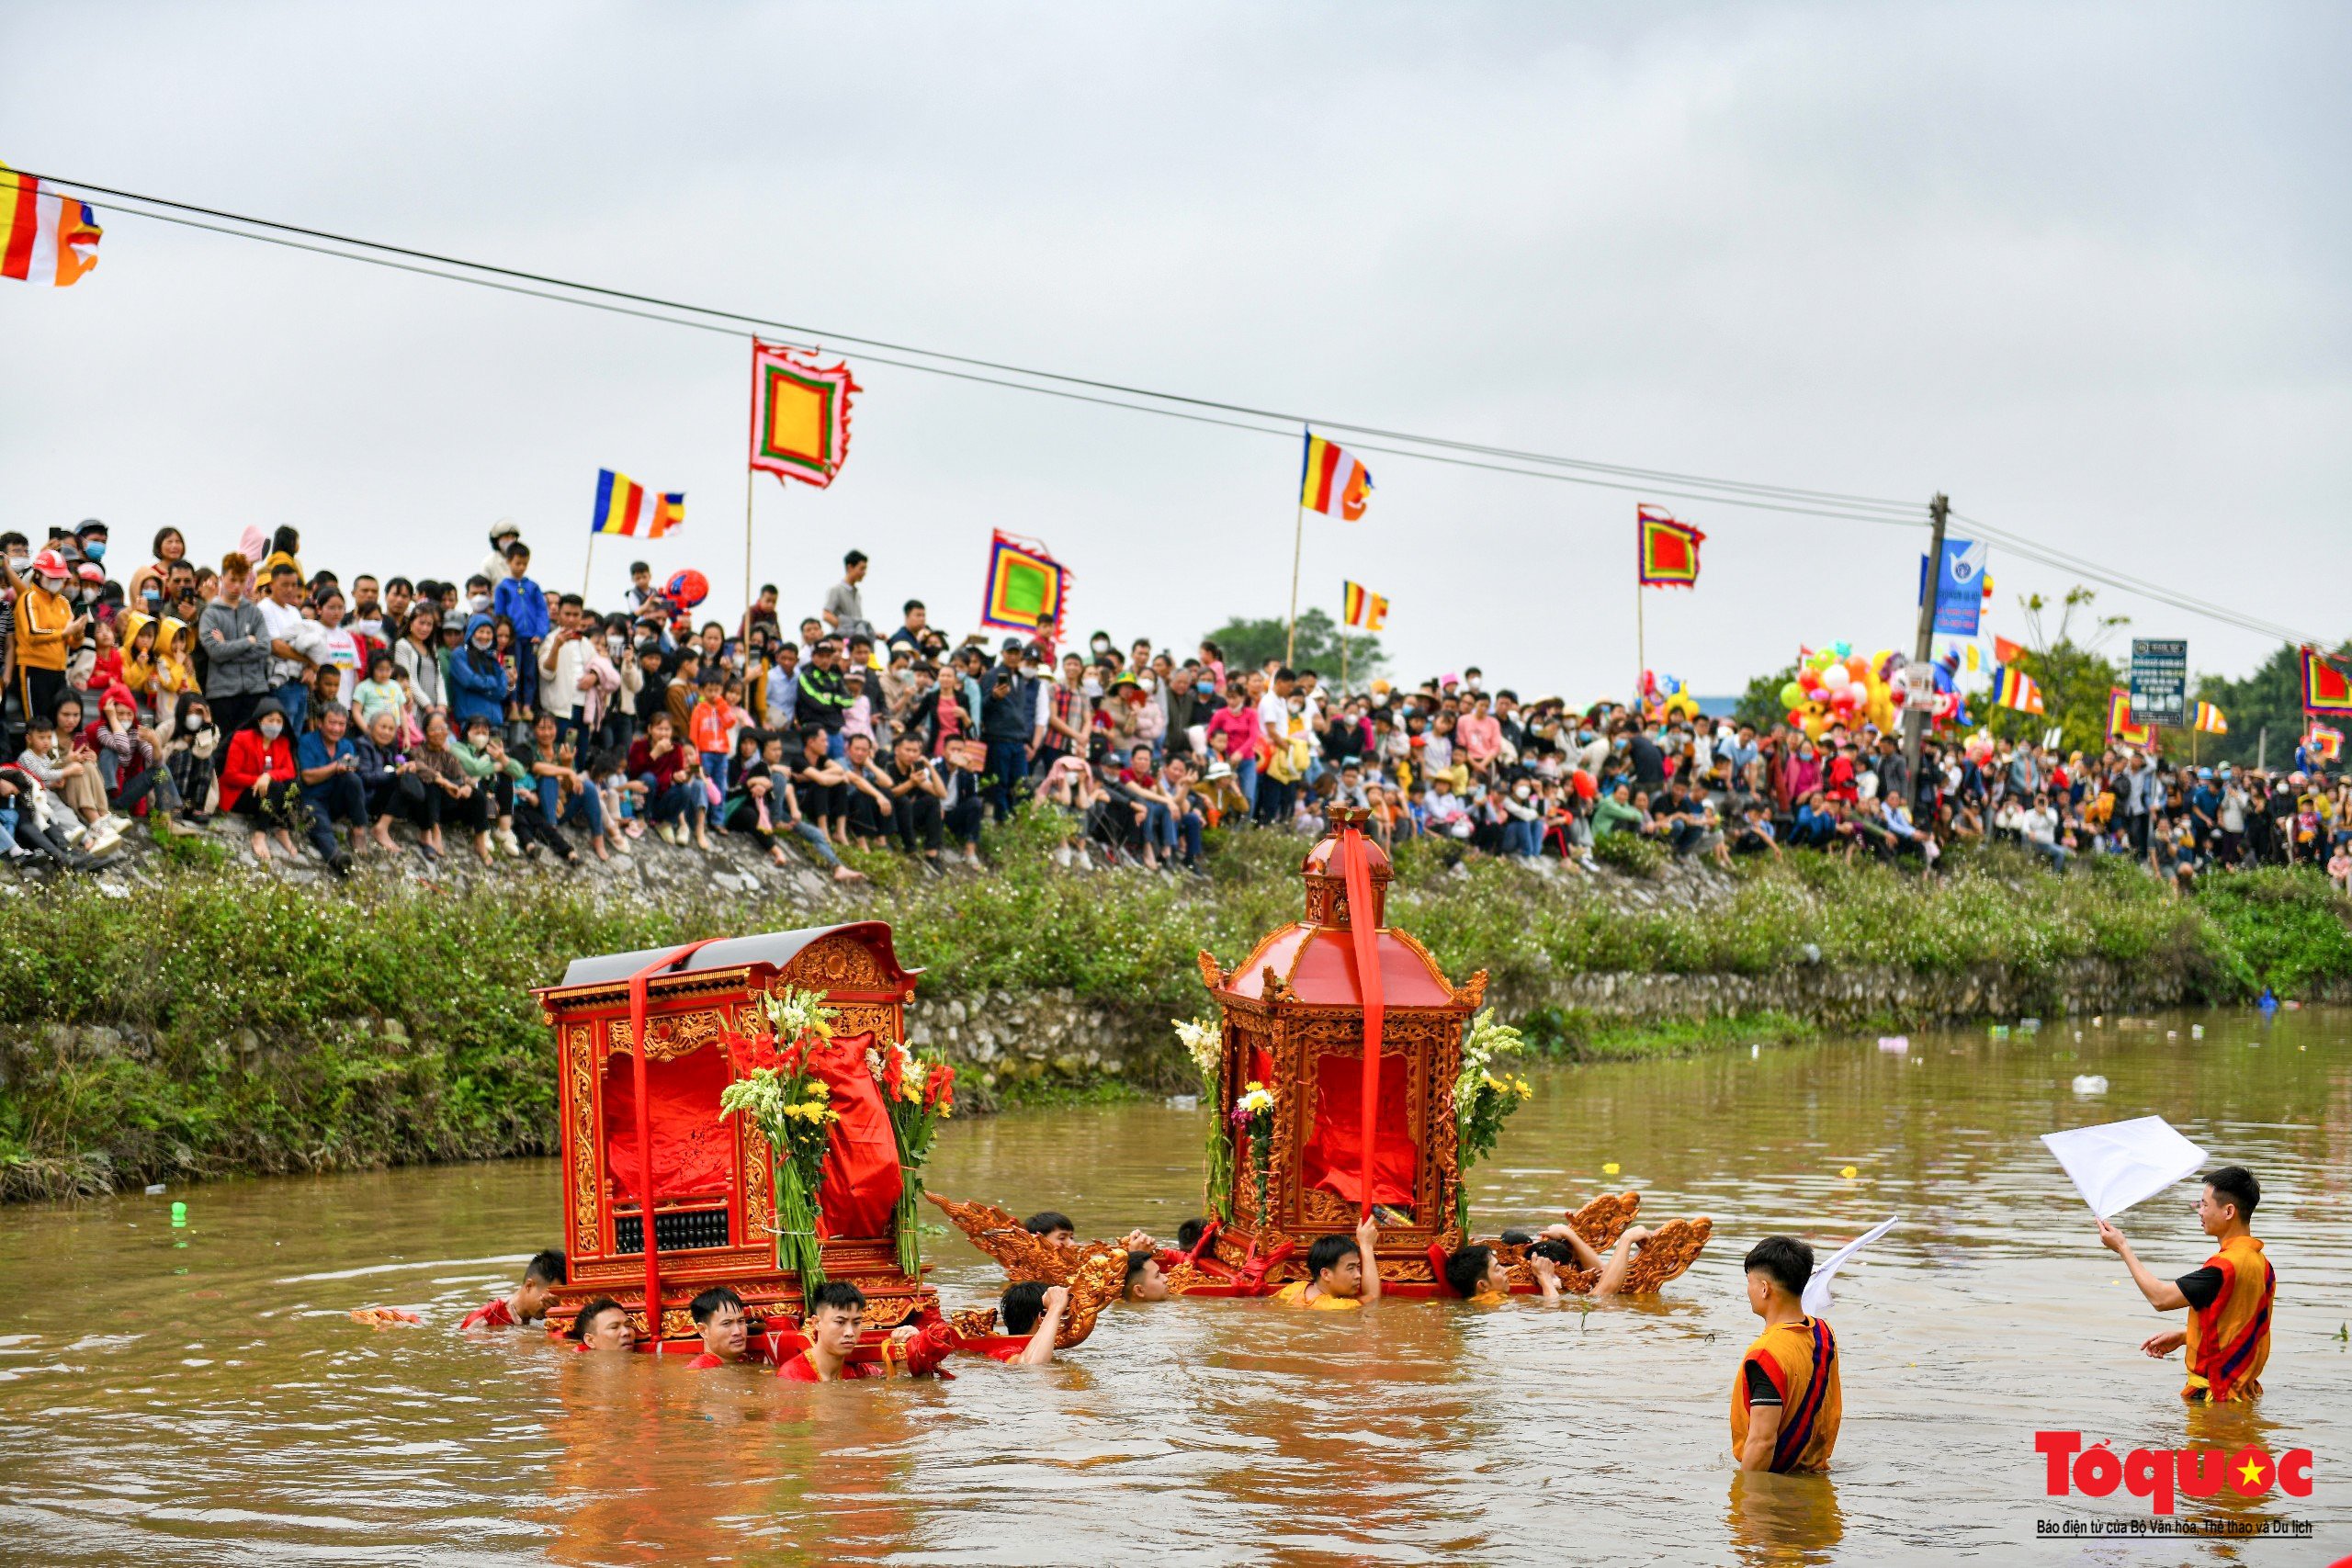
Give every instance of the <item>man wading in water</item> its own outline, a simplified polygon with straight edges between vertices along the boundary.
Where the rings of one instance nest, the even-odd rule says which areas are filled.
[[[1311,1245],[1306,1262],[1310,1279],[1287,1284],[1272,1299],[1282,1305],[1312,1310],[1354,1310],[1380,1297],[1381,1284],[1376,1264],[1366,1265],[1374,1258],[1378,1234],[1376,1223],[1368,1217],[1358,1225],[1354,1237],[1324,1235]]]
[[[2219,1242],[2218,1251],[2199,1269],[2169,1281],[2157,1279],[2136,1257],[2123,1234],[2102,1218],[2098,1224],[2102,1244],[2120,1256],[2150,1304],[2160,1313],[2189,1308],[2185,1330],[2159,1333],[2143,1342],[2143,1350],[2159,1359],[2186,1345],[2188,1379],[2181,1393],[2187,1401],[2220,1403],[2250,1399],[2262,1393],[2258,1379],[2269,1349],[2275,1273],[2248,1225],[2260,1199],[2259,1183],[2247,1168],[2233,1165],[2213,1171],[2206,1179],[2197,1211],[2202,1229]]]
[[[1740,1471],[1817,1471],[1826,1469],[1842,1417],[1842,1393],[1835,1338],[1826,1321],[1806,1315],[1801,1300],[1815,1266],[1811,1247],[1786,1236],[1768,1236],[1744,1258],[1749,1304],[1766,1326],[1744,1354],[1733,1392],[1730,1416],[1734,1452]]]

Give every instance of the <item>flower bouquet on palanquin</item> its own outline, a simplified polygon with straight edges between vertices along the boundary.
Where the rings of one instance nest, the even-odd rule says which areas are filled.
[[[1267,1221],[1272,1139],[1276,1098],[1262,1083],[1251,1081],[1237,1100],[1229,1116],[1236,1129],[1248,1137],[1254,1184],[1255,1207],[1253,1213],[1257,1224],[1263,1226]]]
[[[1454,1089],[1458,1148],[1458,1173],[1455,1179],[1455,1222],[1463,1236],[1468,1235],[1467,1174],[1472,1166],[1492,1151],[1510,1115],[1533,1093],[1524,1077],[1493,1070],[1496,1056],[1517,1050],[1522,1042],[1519,1030],[1496,1022],[1492,1008],[1477,1013],[1464,1037],[1462,1069]]]
[[[831,1036],[834,1010],[824,1005],[820,993],[788,988],[763,998],[767,1032],[747,1036],[729,1035],[727,1044],[738,1075],[720,1093],[721,1115],[742,1115],[770,1144],[775,1188],[776,1265],[797,1275],[806,1303],[825,1281],[817,1222],[821,1204],[820,1188],[831,1126],[837,1119],[826,1082],[808,1069],[808,1053]]]
[[[944,1060],[917,1056],[903,1042],[885,1041],[867,1053],[867,1066],[881,1094],[895,1135],[902,1184],[893,1220],[899,1268],[910,1278],[920,1277],[920,1202],[923,1190],[922,1174],[940,1122],[953,1114],[955,1070]]]
[[[1212,1111],[1205,1144],[1207,1168],[1207,1201],[1212,1215],[1222,1223],[1232,1222],[1233,1145],[1214,1112],[1218,1101],[1223,1035],[1221,1025],[1212,1020],[1171,1021],[1176,1032],[1199,1077],[1202,1100]]]

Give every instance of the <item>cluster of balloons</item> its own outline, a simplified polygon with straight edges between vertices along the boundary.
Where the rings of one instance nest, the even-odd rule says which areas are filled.
[[[1866,722],[1884,730],[1894,729],[1907,698],[1899,678],[1906,660],[1893,650],[1882,649],[1867,657],[1855,653],[1849,643],[1841,641],[1802,653],[1795,679],[1784,683],[1777,694],[1789,713],[1789,722],[1816,740],[1836,726],[1857,727]]]
[[[1699,705],[1678,676],[1644,671],[1641,694],[1645,713],[1668,718],[1696,719],[1702,716]]]

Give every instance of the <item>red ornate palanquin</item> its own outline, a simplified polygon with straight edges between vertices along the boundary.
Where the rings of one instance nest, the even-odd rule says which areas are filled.
[[[1203,952],[1198,963],[1224,1020],[1217,1122],[1232,1157],[1232,1213],[1215,1242],[1216,1259],[1241,1271],[1288,1247],[1292,1253],[1258,1276],[1262,1286],[1302,1277],[1305,1250],[1318,1235],[1352,1233],[1361,1212],[1363,1179],[1362,1089],[1366,1012],[1353,918],[1369,915],[1383,1012],[1371,1197],[1381,1213],[1380,1266],[1384,1282],[1407,1294],[1438,1292],[1428,1248],[1460,1245],[1453,1201],[1459,1172],[1453,1099],[1465,1024],[1480,1005],[1487,978],[1483,970],[1455,987],[1411,935],[1385,925],[1385,894],[1394,874],[1385,853],[1361,835],[1362,812],[1335,809],[1333,831],[1313,847],[1303,863],[1306,918],[1270,933],[1230,972]],[[1276,1096],[1266,1213],[1259,1213],[1249,1139],[1228,1115],[1249,1082],[1265,1084]],[[1341,857],[1341,835],[1352,826],[1364,860],[1370,908],[1351,910]]]
[[[644,977],[646,1133],[650,1140],[660,1338],[683,1341],[695,1336],[686,1304],[706,1287],[727,1283],[774,1326],[797,1323],[802,1294],[797,1276],[775,1266],[774,1184],[767,1143],[739,1117],[720,1117],[718,1095],[734,1072],[725,1040],[765,1028],[757,998],[789,987],[825,993],[837,1035],[903,1039],[903,1008],[918,974],[899,965],[887,923],[865,922],[719,940],[675,951],[659,949],[573,961],[560,984],[534,991],[555,1034],[559,1068],[564,1244],[570,1274],[548,1314],[550,1331],[563,1331],[584,1301],[608,1294],[630,1309],[641,1339],[647,1337],[647,1266],[637,1108],[638,1045],[631,1021],[631,980]],[[867,1296],[869,1327],[888,1328],[936,1307],[932,1292],[899,1269],[892,1235],[827,1236],[821,1248],[828,1278],[854,1281]]]

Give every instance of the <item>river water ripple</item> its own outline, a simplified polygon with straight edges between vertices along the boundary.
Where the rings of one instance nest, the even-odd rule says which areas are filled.
[[[551,1161],[218,1185],[0,1215],[0,1561],[48,1564],[413,1564],[730,1562],[2325,1562],[2352,1549],[2352,1015],[2317,1011],[2066,1021],[2002,1043],[1979,1031],[1914,1036],[1901,1055],[1851,1041],[1680,1061],[1549,1071],[1475,1183],[1479,1229],[1545,1219],[1606,1188],[1641,1189],[1645,1220],[1707,1212],[1718,1222],[1711,1251],[1658,1301],[1552,1310],[1391,1303],[1365,1314],[1305,1314],[1229,1301],[1114,1309],[1068,1362],[1037,1373],[972,1361],[954,1383],[808,1388],[759,1377],[556,1354],[536,1333],[459,1338],[462,1312],[508,1287],[521,1257],[554,1235],[558,1179]],[[2257,1225],[2282,1282],[2267,1393],[2255,1412],[2185,1413],[2177,1361],[2151,1363],[2135,1347],[2157,1326],[2036,1137],[2042,1131],[2154,1112],[2266,1183]],[[1732,1370],[1755,1328],[1739,1286],[1740,1252],[1774,1229],[1832,1246],[1893,1213],[1906,1222],[1840,1278],[1837,1308],[1847,1416],[1829,1478],[1733,1477],[1725,1417]],[[1072,1212],[1090,1235],[1142,1225],[1164,1235],[1198,1206],[1200,1117],[1155,1105],[1022,1113],[947,1127],[931,1177],[938,1191]],[[2315,1451],[2313,1495],[2183,1504],[2180,1517],[2311,1522],[2315,1540],[2036,1540],[2037,1520],[2144,1520],[2142,1499],[2045,1498],[2034,1431],[2072,1428],[2116,1449],[2254,1441]],[[2121,1219],[2159,1273],[2181,1273],[2207,1256],[2183,1185]],[[937,1237],[935,1283],[955,1306],[993,1298],[1001,1280],[960,1237]],[[346,1314],[368,1303],[413,1307],[429,1326],[372,1333]],[[2076,1096],[2076,1074],[2104,1075],[2105,1094]],[[170,1199],[189,1202],[190,1228],[169,1228]]]

